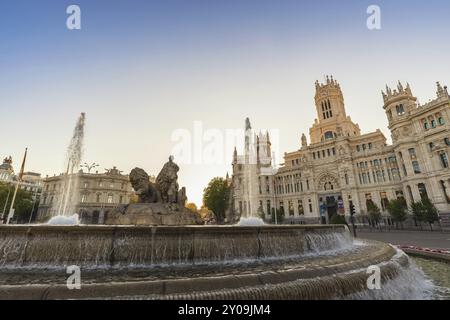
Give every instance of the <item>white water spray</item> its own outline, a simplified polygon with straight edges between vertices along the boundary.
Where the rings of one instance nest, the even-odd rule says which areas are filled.
[[[65,217],[73,215],[77,201],[77,195],[72,191],[77,189],[78,183],[77,171],[80,166],[82,155],[82,151],[84,135],[85,113],[81,113],[76,124],[67,152],[66,165],[66,171],[62,183],[62,190],[60,194],[60,197],[56,203],[56,208],[52,211],[57,215],[65,216]]]

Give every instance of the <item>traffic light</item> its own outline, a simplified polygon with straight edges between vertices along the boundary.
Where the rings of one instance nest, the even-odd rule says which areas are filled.
[[[350,212],[351,216],[355,215],[356,211],[355,213],[355,207],[351,201],[350,203]]]

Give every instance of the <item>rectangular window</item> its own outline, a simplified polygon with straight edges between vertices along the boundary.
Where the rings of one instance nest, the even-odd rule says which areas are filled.
[[[420,167],[418,161],[412,161],[412,163],[413,169],[415,174],[420,174],[421,172]]]
[[[304,211],[303,207],[302,200],[298,200],[298,211],[299,215],[304,215]]]
[[[291,200],[288,201],[289,212],[289,216],[294,216],[294,210],[293,201]]]
[[[441,163],[443,167],[444,168],[448,168],[449,166],[447,154],[444,152],[440,152],[439,156],[440,156]]]

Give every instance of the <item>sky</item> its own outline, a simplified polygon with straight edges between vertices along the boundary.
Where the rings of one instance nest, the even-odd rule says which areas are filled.
[[[246,116],[250,118],[254,129],[279,130],[276,148],[281,154],[276,161],[281,162],[282,153],[298,150],[302,132],[307,134],[316,116],[314,101],[314,82],[329,74],[341,83],[348,115],[359,124],[363,133],[381,129],[390,142],[381,93],[386,84],[394,87],[398,80],[410,83],[414,94],[423,103],[435,97],[436,83],[450,84],[449,42],[450,20],[450,2],[445,0],[413,1],[345,0],[341,1],[257,0],[79,0],[1,0],[0,9],[0,157],[12,155],[17,172],[25,146],[29,148],[26,170],[52,176],[64,171],[65,155],[78,115],[86,112],[86,127],[83,162],[100,164],[99,171],[116,166],[127,174],[134,166],[156,175],[180,141],[174,139],[180,132],[191,135],[191,147],[202,152],[215,141],[207,139],[243,127]],[[180,162],[179,185],[186,186],[189,200],[201,205],[202,191],[211,178],[231,172],[232,141],[221,145],[224,155],[215,163],[204,159]],[[81,8],[81,30],[68,30],[66,8],[74,3]],[[369,30],[366,25],[368,5],[377,4],[381,10],[381,30]],[[200,125],[205,135],[195,138]]]

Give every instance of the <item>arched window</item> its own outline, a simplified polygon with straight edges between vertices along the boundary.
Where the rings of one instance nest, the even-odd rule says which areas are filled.
[[[334,188],[333,184],[330,182],[326,182],[324,185],[324,190],[328,191],[329,190],[333,190]]]
[[[428,197],[428,196],[425,184],[423,183],[419,183],[418,186],[419,193],[421,197],[421,199],[429,198]]]
[[[449,138],[445,138],[444,141],[447,146],[450,146],[450,139]]]
[[[329,131],[325,132],[324,136],[325,140],[333,139],[334,137],[334,135],[332,131]]]

